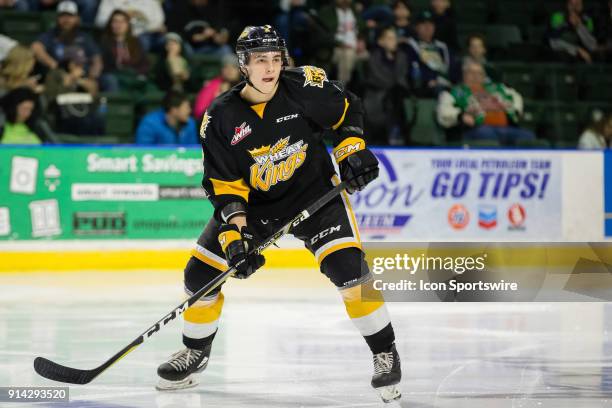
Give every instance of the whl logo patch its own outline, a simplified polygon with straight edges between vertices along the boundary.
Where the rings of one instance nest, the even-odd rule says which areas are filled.
[[[235,145],[252,133],[250,126],[245,123],[247,122],[243,122],[239,127],[235,127],[235,133],[231,141],[231,145]]]

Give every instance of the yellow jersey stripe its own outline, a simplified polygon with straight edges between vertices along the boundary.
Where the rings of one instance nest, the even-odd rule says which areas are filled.
[[[347,98],[344,98],[344,109],[341,117],[340,118],[337,123],[332,126],[332,129],[335,130],[342,124],[345,118],[346,113],[348,109],[349,105]]]
[[[341,193],[344,200],[345,205],[349,214],[349,222],[352,224],[356,237],[355,237],[360,244],[361,242],[358,225],[356,219],[356,218],[351,206],[349,197],[347,192],[345,190]]]
[[[352,207],[350,203],[350,199],[348,194],[345,189],[341,194],[341,196],[349,214],[349,221],[351,224],[355,233],[355,237],[360,244],[361,242],[358,225]],[[339,185],[341,181],[337,175],[332,175],[332,183],[334,186]]]
[[[250,189],[246,183],[242,178],[234,181],[226,181],[213,178],[210,178],[211,183],[212,183],[215,195],[236,195],[241,197],[248,202],[248,197]]]
[[[226,266],[207,256],[201,253],[194,249],[191,251],[191,255],[210,266],[220,271],[224,272],[228,269],[227,268]]]
[[[319,264],[321,264],[325,257],[336,251],[347,248],[352,247],[359,248],[357,249],[362,249],[360,244],[356,242],[345,242],[347,243],[342,243],[333,246],[324,251],[319,255],[318,260]]]

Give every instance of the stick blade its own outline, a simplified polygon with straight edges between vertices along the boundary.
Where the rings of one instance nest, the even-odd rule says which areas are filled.
[[[34,361],[34,370],[40,375],[48,379],[60,382],[75,384],[87,384],[97,376],[96,370],[82,370],[63,366],[45,358],[41,357],[37,357]]]

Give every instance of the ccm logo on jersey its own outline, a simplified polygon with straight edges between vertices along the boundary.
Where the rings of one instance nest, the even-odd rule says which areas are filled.
[[[291,114],[293,115],[289,115],[282,117],[276,119],[276,123],[279,123],[293,119],[298,118],[299,114]]]
[[[341,225],[337,225],[337,226],[326,229],[322,231],[315,236],[310,240],[310,245],[314,244],[319,240],[335,232],[339,232],[341,228]]]
[[[243,122],[239,127],[235,127],[235,133],[231,141],[231,145],[235,145],[252,133],[250,126],[245,123],[247,122]]]

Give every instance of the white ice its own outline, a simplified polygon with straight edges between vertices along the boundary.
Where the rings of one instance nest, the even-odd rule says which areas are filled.
[[[176,392],[159,392],[154,390],[157,366],[180,347],[180,321],[174,322],[86,386],[70,386],[70,403],[0,404],[20,408],[25,406],[108,408],[132,407],[183,408],[210,407],[383,407],[369,383],[372,370],[370,351],[347,317],[337,291],[318,272],[307,270],[263,270],[247,281],[232,281],[223,288],[227,298],[208,369],[201,375],[198,388]],[[446,407],[460,408],[501,407],[523,408],[612,407],[612,305],[603,303],[475,303],[471,304],[389,303],[389,309],[395,329],[403,370],[401,406],[419,408]],[[109,272],[0,274],[0,386],[60,386],[37,375],[32,368],[32,360],[39,355],[72,367],[87,368],[98,366],[180,302],[182,285],[180,272]]]

